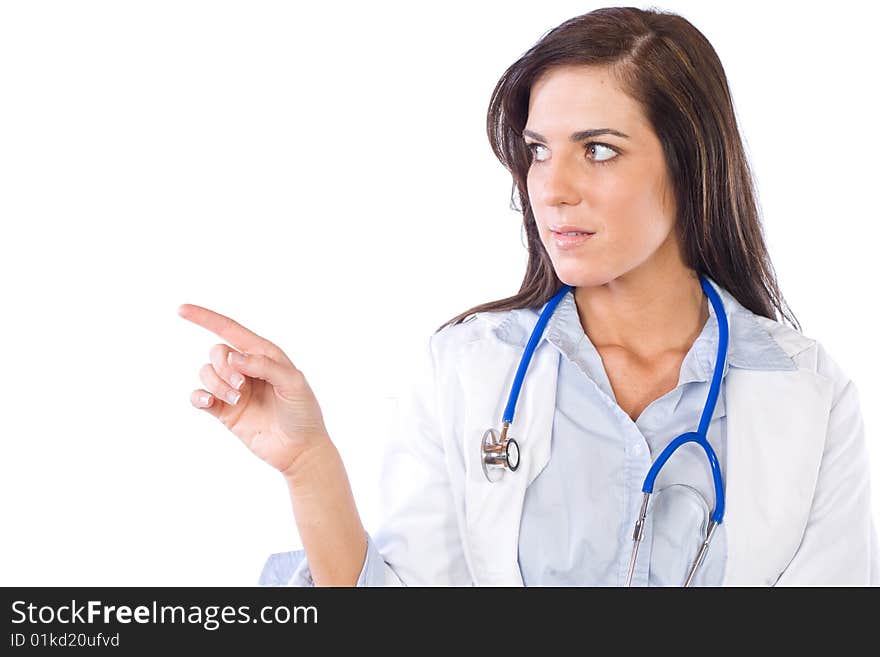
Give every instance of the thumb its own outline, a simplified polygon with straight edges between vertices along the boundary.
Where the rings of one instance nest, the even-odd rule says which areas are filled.
[[[282,364],[266,355],[234,351],[230,351],[227,356],[227,362],[236,370],[247,376],[263,380],[272,385],[278,395],[289,400],[293,400],[300,396],[303,377],[301,372],[292,365]]]

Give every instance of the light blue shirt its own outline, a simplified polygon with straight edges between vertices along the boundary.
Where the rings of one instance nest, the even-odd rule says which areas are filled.
[[[651,463],[667,444],[682,433],[696,431],[705,405],[717,355],[718,321],[710,301],[708,321],[684,358],[676,387],[646,407],[635,422],[619,407],[600,356],[581,325],[572,291],[563,297],[548,323],[542,338],[561,352],[550,460],[526,490],[519,539],[519,564],[525,586],[619,586],[625,584],[632,548],[632,532],[642,501],[641,487]],[[708,518],[715,505],[713,481],[704,450],[691,442],[679,448],[658,474],[648,511],[647,521],[632,582],[634,586],[681,586],[704,537]],[[723,377],[730,367],[753,369],[791,369],[792,361],[744,307],[728,302],[729,342]],[[258,582],[262,585],[314,586],[303,549],[270,555]],[[720,524],[692,585],[715,586],[722,582],[726,557],[726,527]],[[723,380],[707,435],[725,476],[726,450],[725,385]],[[383,559],[368,535],[367,555],[357,586],[383,586]]]

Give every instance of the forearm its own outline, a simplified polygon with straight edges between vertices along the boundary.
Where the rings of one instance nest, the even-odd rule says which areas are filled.
[[[354,586],[363,567],[367,548],[367,537],[359,516],[343,462],[335,446],[328,438],[325,443],[302,454],[293,468],[285,474],[297,526],[313,579],[317,586]]]

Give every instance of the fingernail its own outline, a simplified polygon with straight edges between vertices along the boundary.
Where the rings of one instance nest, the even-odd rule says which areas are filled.
[[[211,396],[207,394],[203,393],[198,396],[197,402],[200,407],[206,407],[210,405],[211,401]]]
[[[235,405],[240,397],[240,393],[232,391],[229,391],[226,397],[230,404]]]
[[[228,363],[231,364],[241,365],[245,364],[246,360],[244,356],[240,352],[230,351],[228,355]]]
[[[239,390],[244,381],[244,379],[239,373],[235,372],[230,375],[230,382],[233,387]]]

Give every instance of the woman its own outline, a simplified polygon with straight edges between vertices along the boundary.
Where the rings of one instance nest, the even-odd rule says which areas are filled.
[[[430,339],[399,433],[386,455],[384,521],[375,537],[363,528],[340,457],[325,429],[320,408],[302,374],[280,348],[220,314],[185,303],[181,315],[213,331],[235,348],[215,344],[192,402],[218,418],[259,457],[284,473],[304,550],[271,555],[260,584],[337,585],[748,585],[877,584],[880,564],[870,506],[869,466],[857,390],[818,342],[804,336],[785,310],[763,239],[754,192],[723,68],[707,39],[680,16],[630,8],[604,8],[567,21],[547,34],[504,73],[491,98],[487,128],[495,154],[513,175],[530,254],[519,294],[470,309],[445,323]],[[488,426],[498,429],[520,359],[542,313],[544,317],[510,425],[521,462],[485,467],[479,442]],[[699,422],[705,443],[684,443],[657,474],[650,499],[641,492],[651,465],[676,436],[696,431]],[[711,452],[718,462],[717,481],[706,458]],[[776,310],[794,326],[776,321]]]

